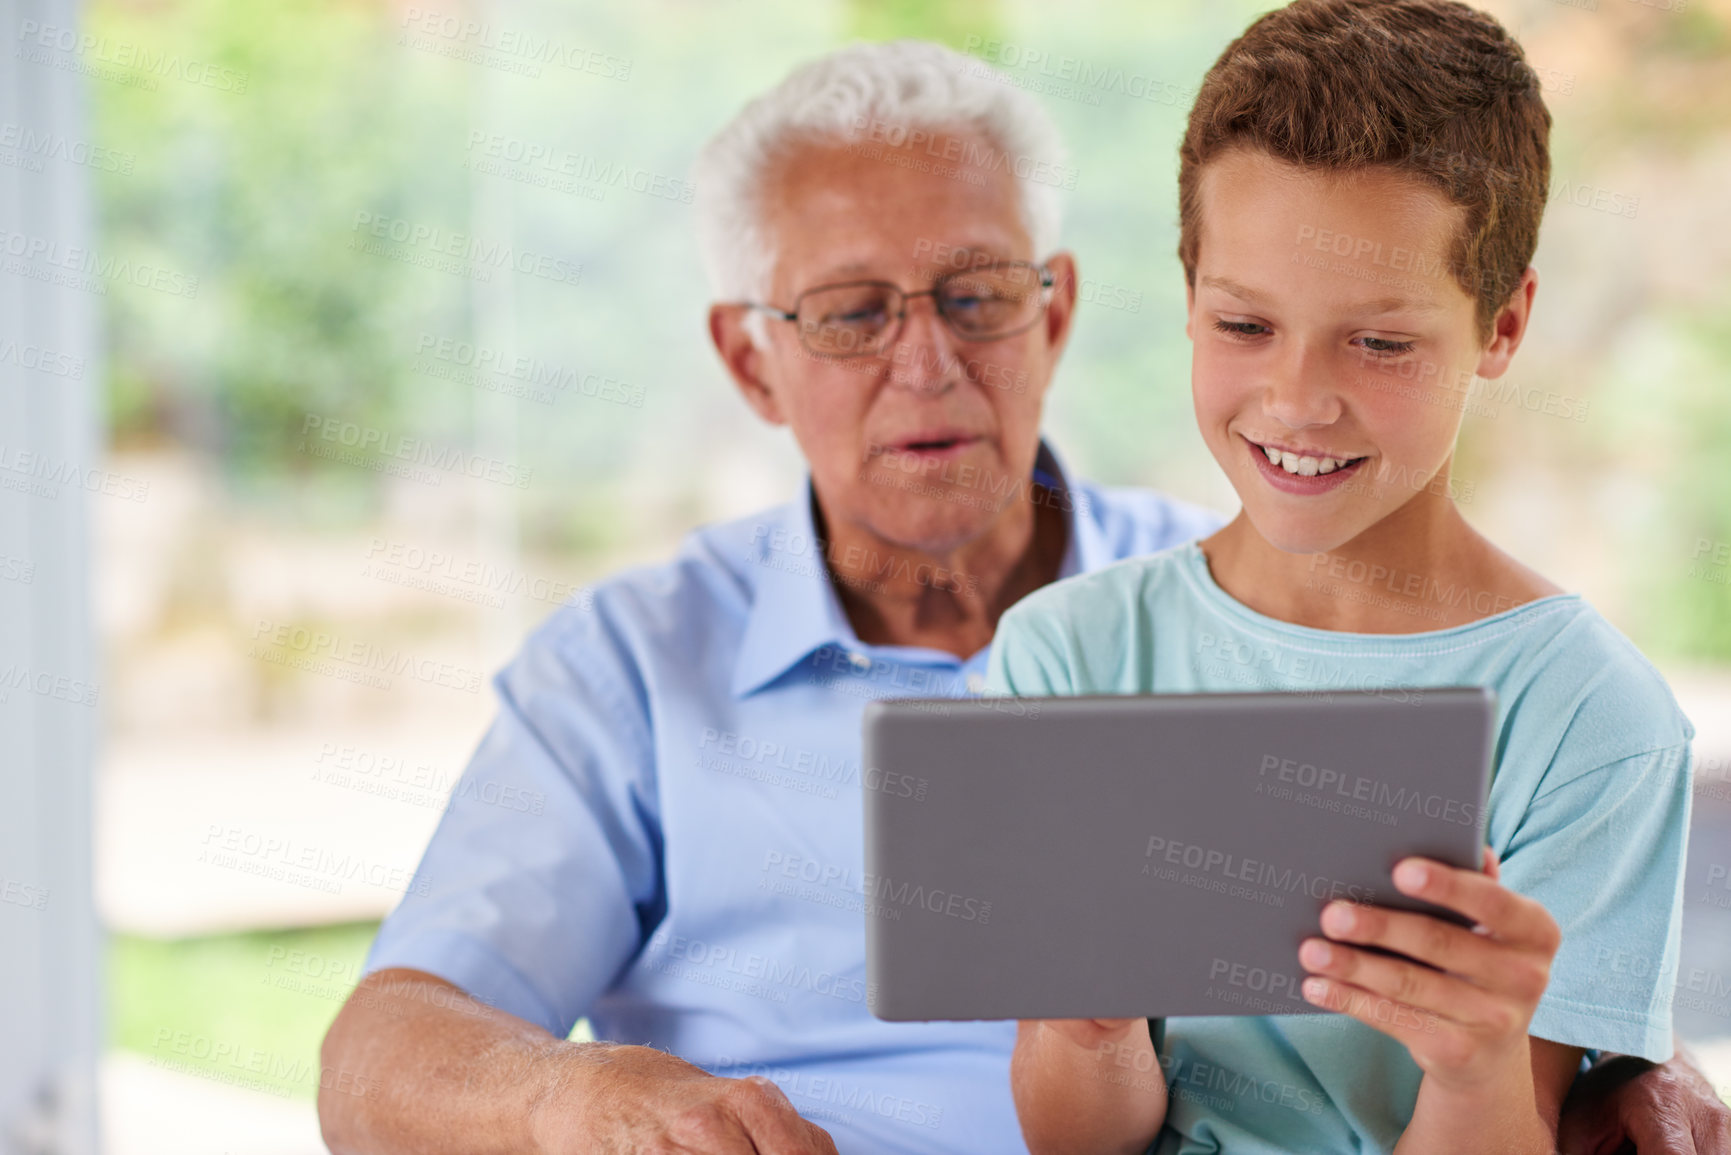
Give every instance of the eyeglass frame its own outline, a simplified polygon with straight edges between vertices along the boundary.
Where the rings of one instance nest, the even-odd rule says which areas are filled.
[[[1049,307],[1056,279],[1048,263],[1013,260],[948,271],[935,278],[930,288],[915,292],[906,291],[894,282],[870,279],[822,284],[804,290],[796,296],[793,311],[788,311],[766,303],[740,302],[743,307],[767,313],[773,318],[785,321],[798,321],[801,302],[811,294],[829,290],[867,286],[885,286],[902,296],[902,307],[894,318],[894,327],[874,350],[867,352],[836,353],[815,351],[807,344],[803,333],[799,337],[802,348],[815,357],[838,360],[878,356],[899,337],[905,325],[910,302],[920,297],[931,296],[936,314],[954,336],[971,343],[989,343],[1015,336],[1032,328]],[[958,331],[953,321],[945,312],[937,293],[951,278],[1006,267],[1019,267],[1031,269],[1039,273],[1041,299],[1038,311],[1028,322],[1018,327],[986,337],[970,337]]]

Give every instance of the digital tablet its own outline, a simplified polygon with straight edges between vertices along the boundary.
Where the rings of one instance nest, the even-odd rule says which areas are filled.
[[[1471,870],[1481,868],[1496,700],[1488,689],[1451,687],[1329,692],[894,700],[869,703],[863,718],[863,780],[883,786],[865,791],[864,899],[870,1010],[894,1021],[1321,1013],[1302,998],[1298,945],[1318,930],[1319,911],[1334,898],[1441,913],[1394,890],[1390,870],[1399,859],[1417,854]]]

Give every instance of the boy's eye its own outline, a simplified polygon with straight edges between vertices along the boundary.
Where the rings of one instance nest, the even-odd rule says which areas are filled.
[[[1221,319],[1217,319],[1213,326],[1216,330],[1234,337],[1245,338],[1258,336],[1267,331],[1267,327],[1255,322],[1228,321]]]
[[[1398,341],[1389,339],[1372,337],[1364,337],[1362,339],[1364,349],[1373,355],[1387,357],[1398,356],[1412,351],[1416,343],[1410,340]]]

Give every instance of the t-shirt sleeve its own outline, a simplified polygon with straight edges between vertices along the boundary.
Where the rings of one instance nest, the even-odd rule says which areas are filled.
[[[1032,697],[1075,694],[1070,667],[1059,640],[1057,626],[1035,600],[1018,603],[1000,619],[988,661],[985,695]]]
[[[405,966],[435,974],[479,999],[564,1037],[637,952],[664,905],[650,741],[645,711],[635,698],[629,661],[594,622],[557,617],[531,637],[519,655],[494,680],[500,711],[461,777],[403,901],[385,921],[366,961],[366,971]]]
[[[1562,929],[1562,944],[1552,964],[1550,983],[1531,1021],[1530,1034],[1556,1042],[1666,1061],[1673,1051],[1671,1004],[1680,951],[1682,896],[1690,805],[1689,745],[1685,742],[1601,765],[1533,798],[1506,847],[1499,848],[1505,885],[1542,903]]]

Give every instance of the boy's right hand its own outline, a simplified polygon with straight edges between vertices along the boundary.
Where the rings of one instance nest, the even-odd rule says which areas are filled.
[[[1317,1006],[1347,1014],[1401,1042],[1428,1077],[1462,1090],[1500,1083],[1507,1070],[1525,1072],[1529,1066],[1528,1025],[1547,986],[1550,966],[1562,940],[1558,925],[1541,904],[1501,885],[1497,857],[1486,847],[1483,872],[1459,869],[1431,860],[1409,858],[1398,864],[1392,876],[1399,891],[1468,916],[1476,926],[1472,931],[1427,914],[1335,902],[1325,908],[1320,922],[1326,938],[1306,939],[1300,949],[1300,962],[1310,974],[1301,988],[1305,998]],[[1381,948],[1385,953],[1371,953],[1359,947]]]

